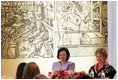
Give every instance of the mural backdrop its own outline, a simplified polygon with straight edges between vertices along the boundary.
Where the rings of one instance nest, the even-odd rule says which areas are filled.
[[[63,47],[67,47],[71,53],[71,57],[88,56],[93,56],[96,49],[100,47],[102,47],[108,50],[108,25],[107,19],[108,21],[107,12],[107,2],[105,1],[1,1],[1,58],[4,59],[19,59],[24,58],[26,59],[33,58],[37,59],[41,57],[42,58],[52,58],[56,56],[58,48]]]

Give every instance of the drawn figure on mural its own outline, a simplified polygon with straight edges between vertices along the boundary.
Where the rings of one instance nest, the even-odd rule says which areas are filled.
[[[41,50],[43,46],[45,41],[47,41],[49,37],[48,33],[48,29],[47,31],[43,23],[38,21],[37,20],[36,25],[37,31],[33,33],[33,34],[29,36],[29,43],[31,43],[31,47],[28,53],[25,58],[32,58],[37,56],[40,57],[38,56],[43,57],[46,55],[44,54],[43,53],[42,55]]]
[[[86,25],[86,29],[89,30],[90,18],[90,11],[89,10],[85,10],[85,12],[84,16],[85,16],[83,20],[83,21]]]
[[[59,12],[58,10],[57,16],[56,16],[58,20],[58,24],[61,24],[56,27],[60,27],[58,29],[60,30],[57,30],[62,32],[58,32],[59,37],[58,44],[61,45],[62,45],[64,40],[63,41],[64,37],[65,35],[66,37],[66,33],[70,33],[71,31],[71,33],[76,32],[78,33],[80,30],[80,28],[82,20],[80,16],[81,15],[76,14],[78,13],[73,13],[67,10],[66,12],[63,12],[63,6],[61,9],[62,12]],[[69,8],[69,6],[73,6],[74,5],[70,4],[69,5],[67,9]]]
[[[9,17],[6,21],[5,24],[4,22],[2,26],[6,27],[7,26],[11,27],[11,29],[9,33],[8,37],[10,37],[12,32],[15,32],[13,31],[12,31],[14,27],[13,25],[19,21],[20,20],[21,20],[22,15],[21,15],[16,12],[15,12],[11,11],[13,12],[8,13]],[[5,45],[2,45],[2,49],[4,46]],[[4,41],[5,41],[5,40],[4,39]]]
[[[5,24],[6,26],[11,25],[8,27],[12,27],[11,28],[8,35],[7,36],[2,45],[2,49],[3,47],[2,52],[5,54],[2,54],[2,57],[5,58],[14,58],[18,57],[19,53],[18,55],[18,50],[16,52],[12,52],[12,50],[10,50],[10,47],[14,46],[15,47],[15,50],[19,48],[18,47],[19,42],[14,40],[15,37],[16,39],[17,35],[18,37],[20,32],[19,31],[21,30],[18,30],[22,27],[20,26],[24,26],[24,21],[22,20],[23,16],[22,17],[22,12],[18,13],[19,12],[12,12],[10,13],[12,17],[9,19],[12,19],[11,22],[6,24],[5,22]],[[15,46],[13,45],[17,45]]]

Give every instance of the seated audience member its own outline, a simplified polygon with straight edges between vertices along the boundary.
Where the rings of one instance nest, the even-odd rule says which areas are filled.
[[[37,74],[36,77],[35,75],[33,79],[50,79],[48,77],[43,74]]]
[[[101,73],[103,73],[104,71],[105,77],[112,79],[113,79],[114,75],[115,77],[116,71],[113,67],[114,66],[110,66],[112,65],[108,64],[106,60],[107,56],[106,50],[103,48],[98,48],[95,53],[97,62],[96,64],[92,66],[89,70],[89,74],[92,72],[94,74],[94,78],[101,78]]]
[[[27,63],[23,62],[19,64],[17,68],[16,75],[16,79],[22,79],[23,70],[25,66]]]
[[[26,66],[24,67],[22,79],[33,79],[33,78],[35,75],[40,74],[40,70],[37,64],[33,62],[29,62],[31,63],[26,64]]]
[[[58,70],[65,70],[69,71],[70,70],[74,71],[75,67],[75,63],[73,62],[68,61],[70,56],[69,50],[67,48],[63,47],[58,50],[57,58],[61,61],[54,62],[52,68],[53,71]]]

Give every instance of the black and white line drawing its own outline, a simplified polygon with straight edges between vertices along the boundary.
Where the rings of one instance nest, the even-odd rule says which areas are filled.
[[[86,56],[92,56],[94,55],[94,51],[99,47],[104,47],[107,51],[108,47],[108,25],[107,18],[108,20],[107,13],[107,2],[105,1],[1,1],[1,58],[4,59],[13,59],[26,58],[26,59],[33,58],[37,58],[35,59],[42,58],[53,58],[54,56],[57,52],[58,48],[63,47],[63,46],[68,48],[71,53],[72,58],[73,57]]]

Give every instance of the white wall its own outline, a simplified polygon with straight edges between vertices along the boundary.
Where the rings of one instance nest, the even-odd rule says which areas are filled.
[[[117,70],[117,1],[108,1],[108,56],[109,54],[108,59],[109,64],[113,65],[116,70]],[[117,76],[116,74],[114,78],[115,78],[116,80]]]

